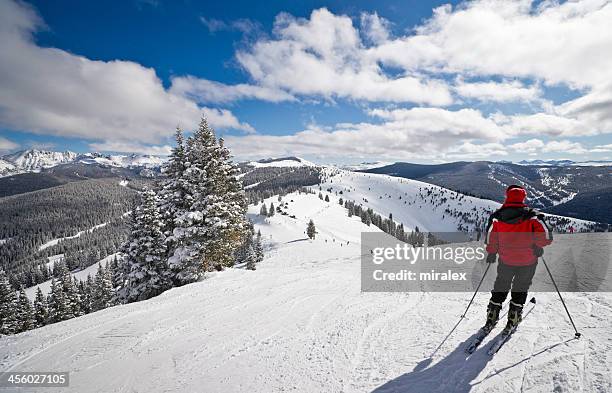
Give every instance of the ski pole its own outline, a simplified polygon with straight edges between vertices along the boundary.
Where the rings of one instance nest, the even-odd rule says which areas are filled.
[[[475,297],[484,280],[489,269],[492,264],[488,263],[487,262],[487,267],[470,301],[465,311],[461,317],[462,318],[464,318],[471,305],[472,304]]]
[[[581,337],[581,333],[579,333],[573,320],[569,311],[559,290],[557,285],[547,264],[544,258],[542,256],[541,258],[548,273],[550,277],[559,296],[565,310],[573,327],[575,331],[575,335],[576,339]]]

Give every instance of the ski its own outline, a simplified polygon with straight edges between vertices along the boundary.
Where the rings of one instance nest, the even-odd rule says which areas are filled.
[[[480,345],[484,340],[490,333],[492,330],[492,328],[489,328],[481,327],[476,336],[466,348],[466,350],[465,350],[468,354],[472,354]]]
[[[494,342],[490,348],[487,355],[491,356],[495,355],[510,338],[516,330],[518,326],[518,325],[507,332],[504,330],[500,335]]]
[[[509,330],[505,328],[504,329],[498,338],[494,341],[489,350],[488,353],[491,356],[495,355],[504,345],[511,337],[517,329],[520,324],[520,322]],[[521,321],[531,313],[535,307],[536,303],[536,298],[532,297],[529,302],[532,303],[532,307],[530,309],[525,315]]]

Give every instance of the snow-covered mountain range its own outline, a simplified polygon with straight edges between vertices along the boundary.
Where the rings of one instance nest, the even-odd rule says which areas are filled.
[[[8,176],[28,172],[39,172],[43,169],[53,168],[59,165],[72,163],[95,164],[108,167],[133,168],[144,168],[151,169],[158,168],[166,161],[167,157],[159,156],[134,154],[126,155],[108,155],[95,152],[82,154],[76,153],[71,151],[59,152],[34,149],[30,149],[6,155],[0,158],[0,176]]]

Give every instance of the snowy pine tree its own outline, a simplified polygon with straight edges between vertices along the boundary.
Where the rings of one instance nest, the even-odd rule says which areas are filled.
[[[168,263],[174,274],[174,282],[179,285],[197,281],[206,271],[219,270],[234,263],[234,251],[242,243],[246,228],[246,199],[241,183],[237,178],[238,170],[230,160],[229,150],[223,146],[223,140],[218,140],[204,118],[199,127],[188,140],[186,148],[186,166],[183,185],[186,193],[184,200],[189,205],[175,219],[175,226],[171,238],[173,245]]]
[[[131,229],[129,240],[124,248],[125,256],[126,271],[129,269],[122,292],[122,298],[129,302],[148,299],[161,293],[171,287],[171,283],[166,260],[166,238],[163,232],[163,225],[157,194],[151,190],[147,190],[142,193],[142,205],[137,207]],[[110,276],[110,288],[112,293],[114,288],[113,277],[111,269],[103,269],[103,275]]]
[[[40,287],[37,287],[36,295],[33,304],[35,321],[38,328],[47,324],[48,318],[48,309],[47,302]]]
[[[268,211],[266,206],[264,202],[260,210],[260,215],[267,217],[268,215]]]
[[[270,216],[268,217],[270,217],[274,216],[275,212],[275,207],[273,203],[271,202],[268,215]]]
[[[20,291],[17,306],[16,321],[17,319],[17,332],[23,332],[32,329],[36,327],[36,321],[34,317],[34,313],[32,305],[26,294],[23,288]]]
[[[315,239],[316,232],[316,228],[314,223],[312,219],[311,219],[308,224],[307,229],[307,234],[310,239]]]
[[[114,298],[112,283],[112,278],[110,275],[109,271],[99,264],[97,272],[94,279],[92,311],[98,311],[115,305],[113,300]]]
[[[245,255],[246,268],[249,270],[256,270],[257,256],[254,250],[253,245],[254,244],[249,244],[249,245],[246,250]]]
[[[0,271],[0,335],[8,335],[16,333],[18,330],[18,321],[16,317],[17,307],[18,309],[16,294],[11,286],[5,273],[1,268]]]
[[[69,319],[73,317],[72,310],[68,299],[63,290],[62,283],[53,278],[51,281],[51,291],[47,299],[49,315],[49,323],[54,323]]]

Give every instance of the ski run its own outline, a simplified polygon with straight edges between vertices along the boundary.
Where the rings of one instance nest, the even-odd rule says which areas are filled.
[[[465,351],[484,323],[488,293],[479,293],[466,317],[457,324],[472,294],[468,293],[361,293],[360,287],[360,233],[378,231],[378,227],[364,225],[358,217],[347,217],[347,210],[338,203],[339,197],[363,203],[385,217],[390,213],[408,228],[419,227],[428,230],[455,230],[459,220],[445,216],[444,208],[433,208],[428,198],[413,204],[428,184],[400,179],[332,170],[321,188],[331,202],[326,202],[314,194],[294,193],[283,196],[281,205],[275,196],[268,199],[287,213],[265,218],[259,215],[260,206],[249,206],[249,215],[265,241],[266,257],[253,272],[240,266],[207,276],[203,281],[170,290],[150,300],[118,306],[20,334],[0,338],[0,371],[70,371],[70,388],[53,388],[59,392],[300,392],[612,392],[612,332],[608,321],[612,320],[612,293],[564,293],[565,300],[584,336],[577,340],[556,293],[535,293],[539,305],[528,313],[510,340],[492,357],[487,352],[505,324],[505,316],[472,355]],[[466,197],[453,204],[478,210],[498,206],[495,202]],[[308,240],[305,231],[310,218],[316,223],[316,239]],[[565,242],[581,241],[582,234],[557,236]],[[555,260],[554,244],[547,252],[548,261]],[[27,392],[47,392],[49,388],[31,389]],[[2,388],[3,392],[27,390]]]

